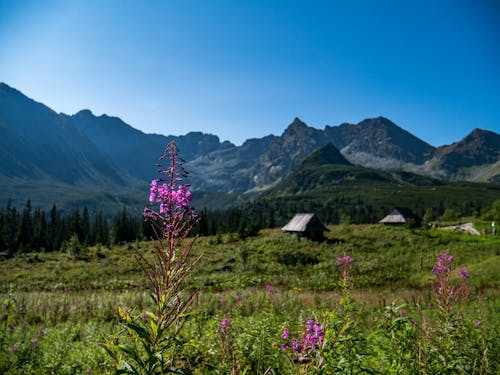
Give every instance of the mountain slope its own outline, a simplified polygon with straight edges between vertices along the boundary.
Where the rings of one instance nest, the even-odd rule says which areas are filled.
[[[155,134],[146,134],[128,125],[119,118],[104,115],[96,117],[88,110],[83,110],[72,116],[63,115],[71,126],[77,129],[107,154],[112,161],[128,174],[140,180],[149,181],[154,175],[153,167],[157,162],[167,144],[173,139],[181,151],[183,156],[187,161],[217,150],[235,147],[228,142],[220,143],[218,136],[197,132],[191,132],[184,136],[167,136]]]
[[[353,166],[340,152],[336,147],[329,143],[315,151],[306,158],[302,163],[301,168],[309,168],[320,167],[324,165],[338,165]]]
[[[26,180],[39,180],[48,179],[63,183],[85,185],[97,185],[104,186],[111,182],[122,183],[123,179],[119,171],[110,158],[85,136],[69,125],[67,121],[49,108],[26,97],[16,90],[4,84],[0,84],[0,173],[7,178],[18,178]]]
[[[443,177],[458,179],[457,177],[467,178],[467,174],[471,176],[476,172],[473,167],[482,167],[483,171],[485,166],[497,164],[500,160],[500,135],[493,132],[479,129],[474,129],[472,132],[460,141],[447,146],[443,146],[438,148],[434,157],[429,163],[430,169],[439,171]],[[490,176],[490,178],[495,179],[495,175]]]

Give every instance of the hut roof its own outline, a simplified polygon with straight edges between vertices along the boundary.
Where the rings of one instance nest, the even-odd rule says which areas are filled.
[[[292,232],[322,232],[329,231],[329,229],[325,227],[313,213],[300,213],[302,214],[297,214],[292,218],[288,224],[281,228],[283,231]]]
[[[379,221],[379,223],[388,224],[405,224],[409,218],[410,219],[420,221],[420,218],[413,213],[410,209],[404,208],[396,208],[388,215]]]

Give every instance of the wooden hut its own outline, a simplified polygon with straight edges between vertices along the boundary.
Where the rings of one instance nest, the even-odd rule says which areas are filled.
[[[296,235],[300,237],[305,237],[314,240],[322,240],[324,237],[324,232],[330,231],[320,221],[313,213],[300,213],[302,214],[297,214],[292,218],[288,224],[281,228],[284,233],[291,233]]]
[[[411,225],[420,224],[421,220],[418,216],[413,213],[410,209],[406,208],[395,208],[392,212],[378,222],[387,225]]]

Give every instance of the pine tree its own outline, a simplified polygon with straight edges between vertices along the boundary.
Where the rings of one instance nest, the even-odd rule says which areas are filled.
[[[3,207],[0,211],[0,252],[1,252],[5,251],[6,247],[4,240],[4,236],[3,236],[5,225],[6,227],[6,216],[4,213]]]
[[[31,202],[32,201],[28,200],[22,214],[21,219],[18,236],[17,237],[17,245],[19,251],[24,252],[28,252],[32,249],[34,236],[33,231],[33,224],[31,214]]]
[[[78,208],[77,207],[72,213],[67,220],[68,229],[69,231],[69,235],[63,237],[66,241],[70,239],[72,235],[72,234],[76,234],[80,243],[84,243],[83,225],[83,221]]]
[[[89,245],[91,242],[91,231],[89,213],[87,207],[85,206],[84,208],[82,217],[81,222],[81,243],[85,245]]]
[[[92,232],[93,242],[91,243],[98,244],[109,246],[109,230],[106,219],[103,216],[101,211],[96,215]]]
[[[12,255],[18,251],[17,241],[19,228],[18,229],[20,220],[19,215],[16,209],[12,204],[11,200],[9,199],[6,210],[4,215],[5,219],[5,223],[3,226],[1,235],[2,235],[5,248],[9,255]]]
[[[198,231],[199,235],[204,236],[208,236],[208,222],[207,211],[205,207],[200,213],[200,219],[198,225]]]
[[[33,222],[33,250],[37,251],[46,250],[47,248],[47,225],[45,216],[45,212],[38,209],[34,211]]]

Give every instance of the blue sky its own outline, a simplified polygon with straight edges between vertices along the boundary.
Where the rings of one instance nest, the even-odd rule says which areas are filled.
[[[356,123],[366,118],[382,115],[429,143],[438,146],[459,140],[476,127],[500,132],[500,2],[483,0],[386,1],[382,0],[307,1],[165,0],[161,1],[103,0],[0,0],[0,80],[57,111],[72,114],[87,107],[97,115],[104,113],[118,117],[144,132],[179,135],[192,131],[211,133],[237,144],[270,134],[280,135],[296,116],[315,128],[347,122]]]

